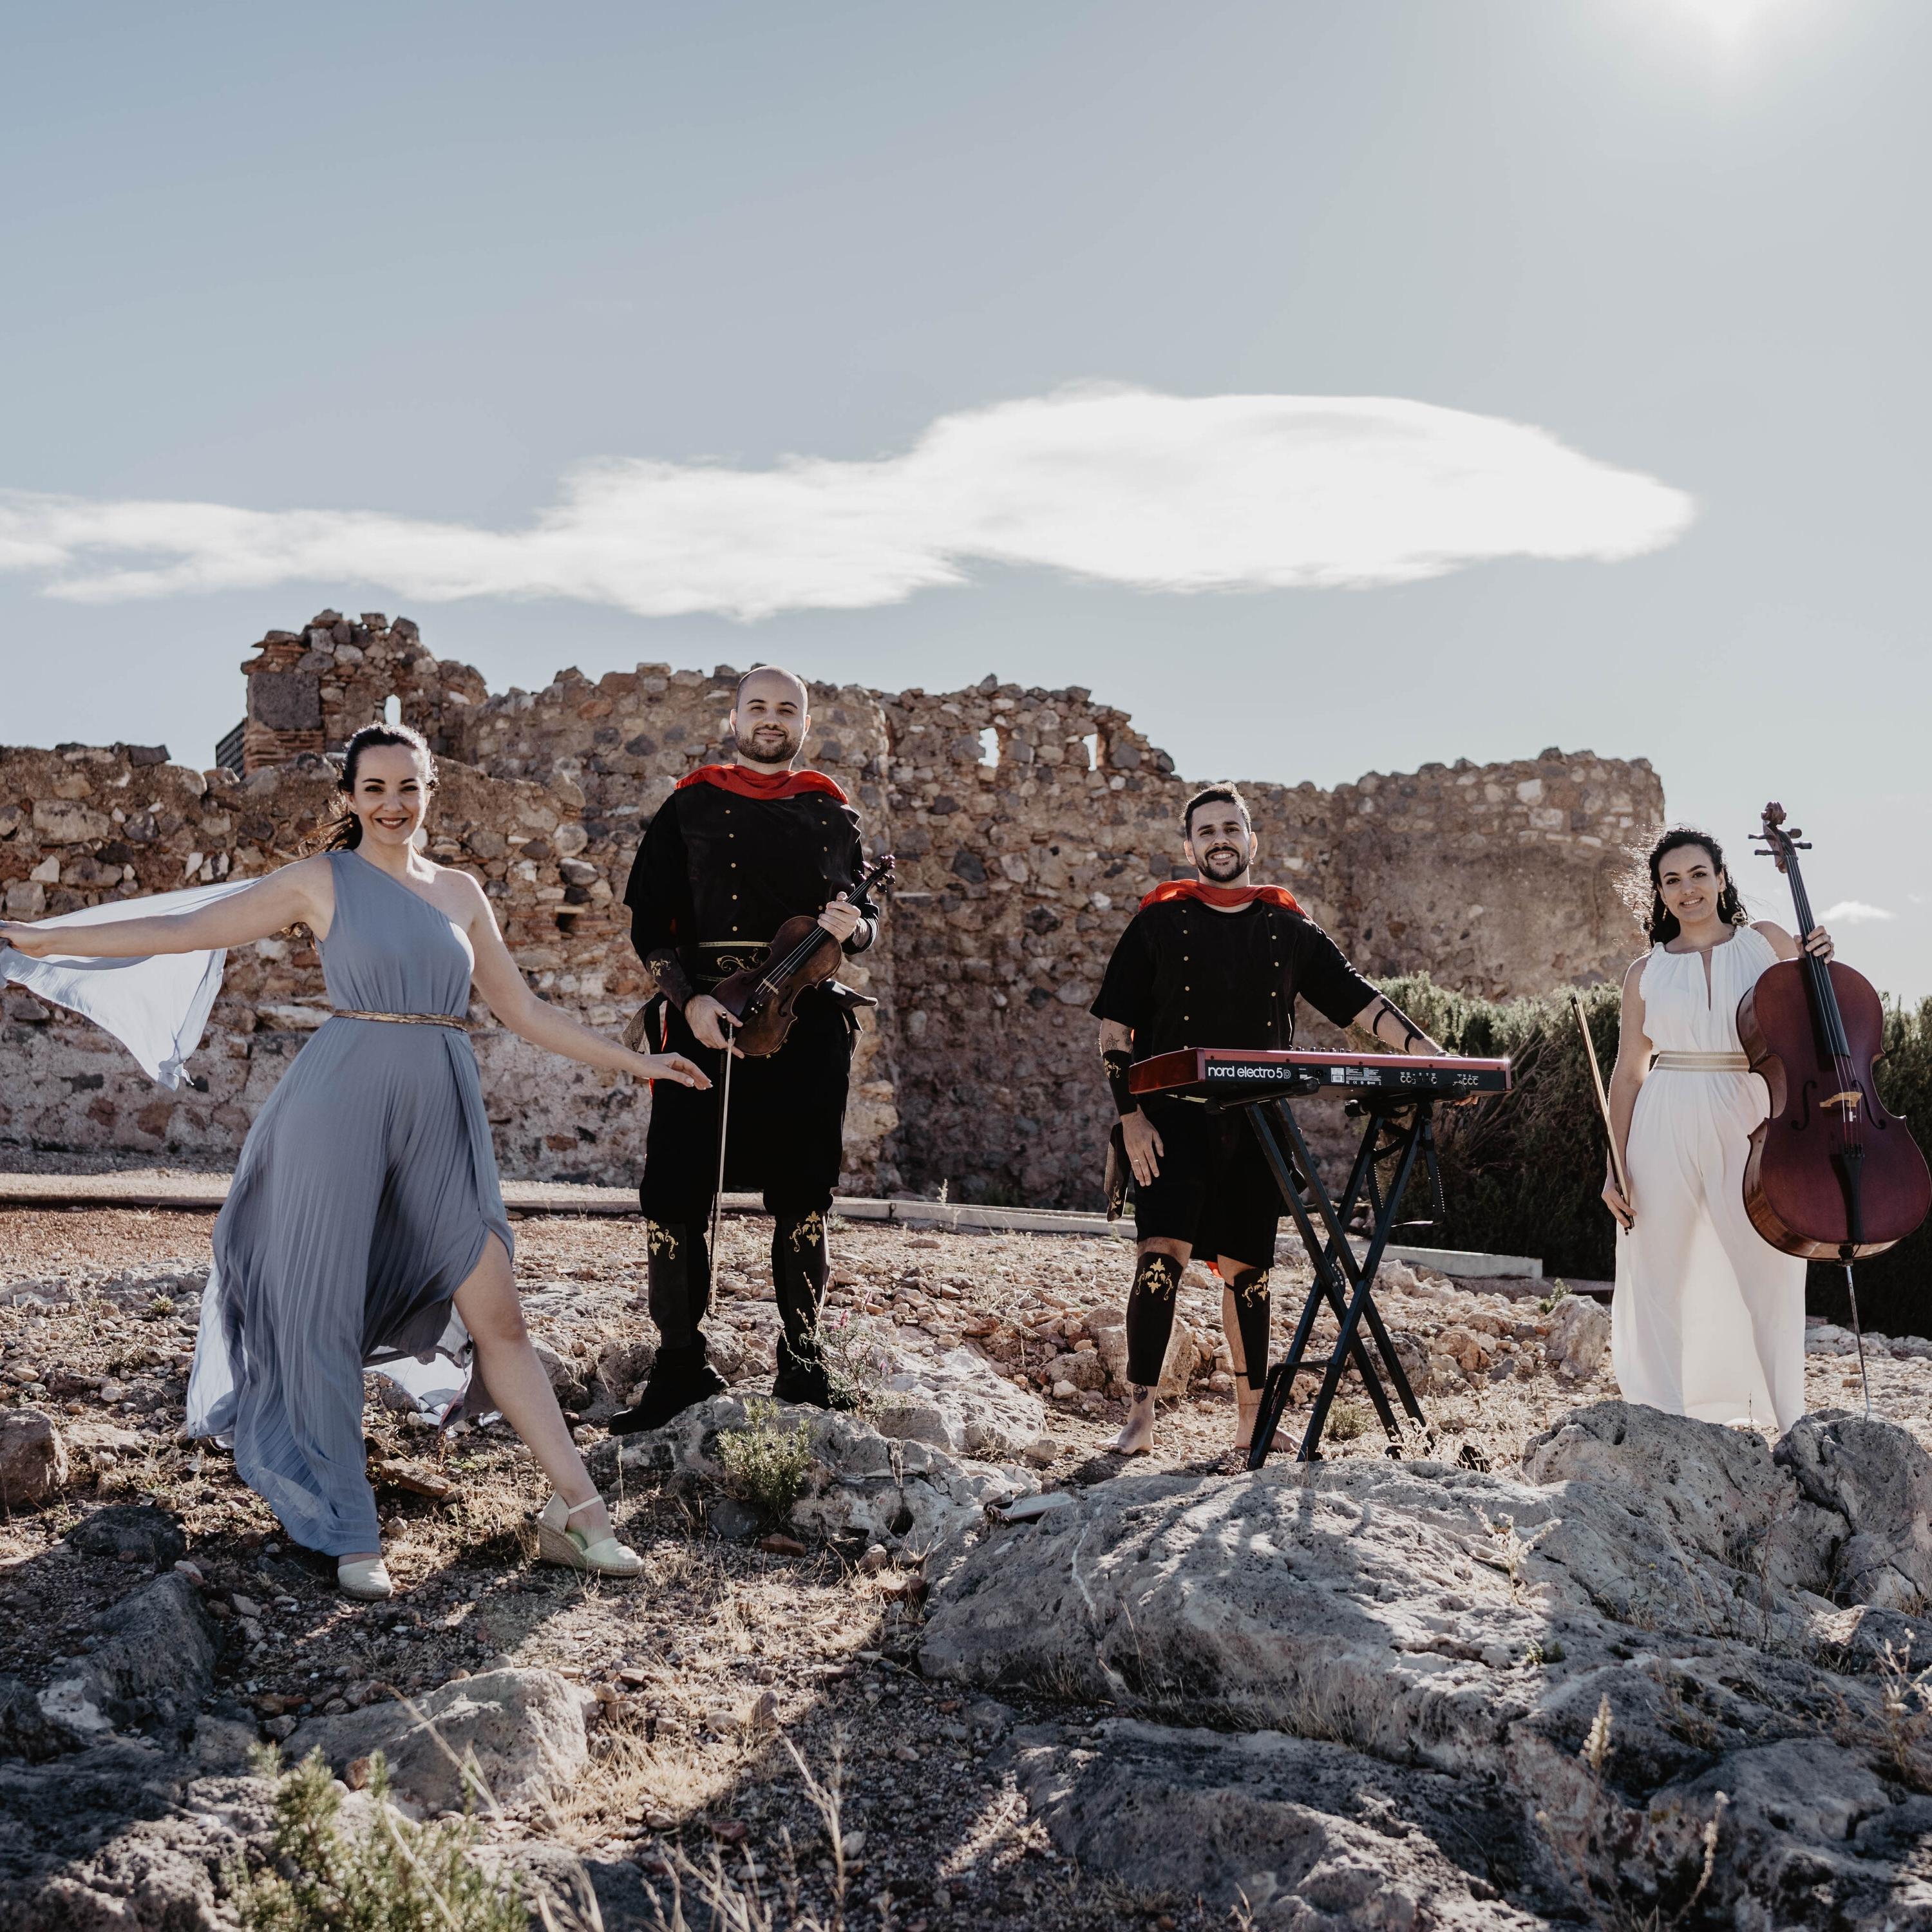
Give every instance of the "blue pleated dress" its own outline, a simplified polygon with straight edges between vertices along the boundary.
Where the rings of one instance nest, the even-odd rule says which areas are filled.
[[[494,1234],[512,1252],[476,1061],[467,1036],[455,1029],[332,1017],[305,1045],[252,1126],[214,1234],[214,1270],[204,1298],[187,1412],[189,1432],[232,1439],[238,1474],[268,1502],[296,1542],[334,1556],[380,1547],[378,1519],[365,1466],[362,1420],[365,1367],[389,1376],[437,1421],[488,1406],[472,1380],[472,1346],[452,1300]],[[474,959],[467,939],[438,908],[352,850],[331,853],[336,910],[321,956],[332,1005],[373,1012],[465,1014]]]

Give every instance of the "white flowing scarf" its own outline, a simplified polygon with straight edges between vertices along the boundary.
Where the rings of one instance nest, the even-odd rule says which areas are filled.
[[[0,984],[15,981],[43,1000],[80,1015],[118,1040],[151,1078],[169,1090],[178,1089],[186,1076],[185,1061],[198,1044],[223,977],[226,950],[122,958],[31,957],[0,945]],[[188,1433],[193,1437],[217,1432],[215,1412],[232,1391],[233,1379],[221,1328],[214,1271],[203,1294],[195,1364],[188,1404]],[[42,928],[59,931],[133,918],[188,913],[258,882],[244,878],[134,900],[112,901],[39,923]]]
[[[164,954],[136,958],[30,957],[0,945],[0,982],[16,981],[38,997],[83,1016],[122,1042],[150,1078],[170,1090],[179,1088],[186,1076],[184,1062],[198,1043],[220,985],[226,950]],[[257,880],[242,879],[134,900],[116,900],[39,922],[39,929],[58,931],[135,918],[187,913],[247,889]]]

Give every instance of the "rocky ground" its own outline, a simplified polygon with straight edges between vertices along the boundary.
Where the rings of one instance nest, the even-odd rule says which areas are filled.
[[[1382,1304],[1436,1429],[1395,1462],[1359,1393],[1346,1393],[1328,1461],[1312,1471],[1283,1456],[1254,1478],[1228,1464],[1234,1406],[1213,1288],[1190,1274],[1154,1459],[1113,1459],[1127,1250],[1103,1239],[838,1229],[832,1334],[860,1414],[760,1413],[776,1328],[761,1221],[728,1222],[713,1335],[735,1393],[620,1451],[600,1425],[649,1364],[633,1223],[530,1218],[518,1226],[519,1282],[554,1380],[646,1571],[634,1586],[595,1585],[533,1563],[527,1518],[544,1491],[500,1426],[442,1441],[372,1395],[368,1430],[399,1598],[378,1606],[340,1599],[326,1566],[287,1545],[219,1450],[175,1440],[208,1246],[204,1215],[1,1214],[0,1928],[226,1926],[223,1862],[265,1840],[268,1789],[245,1756],[262,1736],[322,1750],[352,1785],[381,1748],[410,1810],[434,1815],[461,1802],[446,1743],[473,1750],[490,1792],[487,1842],[608,1927],[649,1926],[716,1856],[729,1888],[774,1900],[777,1924],[836,1918],[866,1928],[1609,1924],[1932,1925],[1932,1712],[1908,1658],[1932,1652],[1932,1379],[1916,1341],[1874,1349],[1875,1423],[1811,1418],[1784,1443],[1624,1408],[1609,1379],[1604,1310],[1543,1283],[1465,1284],[1397,1269]],[[1856,1400],[1850,1336],[1813,1328],[1808,1394],[1821,1414]],[[1298,1308],[1306,1272],[1277,1268],[1277,1333]],[[788,1457],[801,1492],[776,1515]]]

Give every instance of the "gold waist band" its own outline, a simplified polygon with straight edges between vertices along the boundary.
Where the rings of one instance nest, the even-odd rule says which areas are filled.
[[[1659,1052],[1653,1057],[1652,1070],[1688,1071],[1711,1072],[1749,1072],[1752,1066],[1748,1056],[1742,1052]]]
[[[335,1009],[331,1016],[388,1023],[436,1026],[468,1033],[472,1030],[471,1024],[466,1018],[449,1016],[416,1013],[401,1013]]]

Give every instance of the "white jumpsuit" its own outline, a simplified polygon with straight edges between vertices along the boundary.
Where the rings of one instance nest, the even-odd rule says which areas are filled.
[[[1767,1090],[1754,1073],[1652,1068],[1639,1089],[1627,1149],[1636,1226],[1618,1236],[1612,1329],[1612,1364],[1624,1399],[1704,1420],[1789,1427],[1804,1411],[1804,1262],[1774,1249],[1754,1228],[1743,1207],[1742,1180],[1751,1132],[1768,1113]],[[1708,986],[1703,955],[1654,948],[1640,979],[1648,1037],[1658,1053],[1738,1053],[1738,1003],[1777,956],[1766,939],[1749,927],[1712,950]]]

